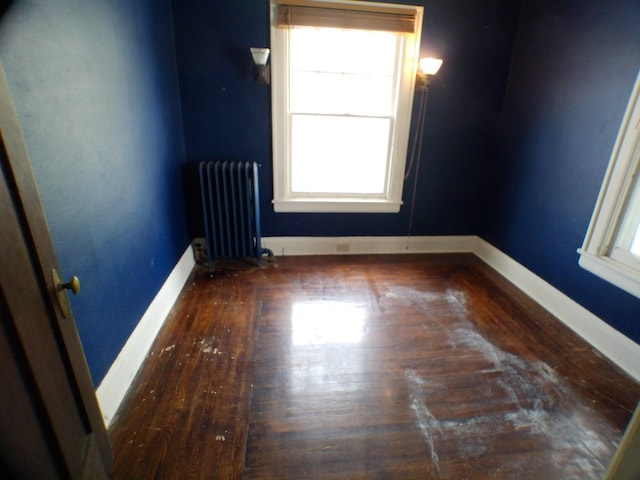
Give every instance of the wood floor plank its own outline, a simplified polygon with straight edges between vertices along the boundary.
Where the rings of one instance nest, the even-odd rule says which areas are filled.
[[[240,262],[222,262],[212,271],[198,265],[159,335],[111,427],[115,479],[180,478],[326,478],[471,479],[494,478],[601,478],[640,397],[640,386],[496,272],[471,255],[364,255],[350,256],[277,258],[259,269]]]

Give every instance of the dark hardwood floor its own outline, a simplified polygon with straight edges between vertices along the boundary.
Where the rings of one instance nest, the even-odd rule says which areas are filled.
[[[574,479],[602,478],[640,397],[640,387],[562,324],[472,255],[380,255],[374,256],[280,257],[258,269],[242,262],[221,264],[212,272],[198,265],[157,339],[109,431],[114,446],[114,479],[356,478],[407,479]]]

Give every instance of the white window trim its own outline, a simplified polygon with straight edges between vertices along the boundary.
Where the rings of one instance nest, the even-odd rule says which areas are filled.
[[[399,95],[397,115],[395,120],[396,135],[391,144],[392,158],[388,174],[386,194],[377,198],[350,196],[326,196],[310,197],[306,195],[294,195],[290,189],[290,154],[286,135],[281,132],[290,132],[290,127],[287,123],[288,89],[287,82],[272,80],[288,78],[285,55],[272,54],[276,52],[286,52],[288,30],[277,27],[277,0],[271,0],[271,26],[272,112],[273,144],[273,180],[274,196],[273,203],[275,212],[315,212],[398,213],[402,204],[402,194],[414,95],[416,74],[418,67],[418,55],[420,47],[423,7],[388,4],[396,9],[405,8],[415,13],[416,25],[413,40],[405,42],[406,58],[412,60],[403,64],[399,82],[400,91],[408,91],[409,95]],[[378,6],[387,5],[378,2]]]
[[[624,118],[622,122],[609,164],[586,236],[582,248],[578,250],[580,254],[579,265],[640,299],[640,269],[634,266],[638,261],[625,261],[626,255],[612,254],[612,245],[629,191],[633,173],[638,170],[638,150],[640,146],[640,72],[639,72]]]

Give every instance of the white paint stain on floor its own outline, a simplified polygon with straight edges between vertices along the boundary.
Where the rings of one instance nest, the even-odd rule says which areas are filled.
[[[434,445],[434,433],[442,434],[442,429],[440,423],[432,414],[427,407],[424,401],[423,392],[423,388],[427,386],[428,382],[420,377],[412,370],[406,370],[405,375],[410,391],[411,407],[414,411],[416,416],[418,426],[422,432],[429,446],[432,464],[436,473],[439,471],[439,458]]]
[[[478,376],[486,376],[486,384],[479,380],[471,405],[461,405],[458,416],[452,414],[450,418],[437,418],[438,403],[455,395],[455,386],[449,393],[448,377],[422,373],[409,369],[405,371],[411,409],[415,412],[417,426],[421,431],[429,448],[434,472],[438,478],[449,478],[443,468],[443,460],[438,453],[438,444],[455,442],[458,458],[471,464],[498,448],[496,441],[502,431],[507,434],[514,431],[534,441],[538,440],[551,447],[549,457],[539,461],[562,462],[566,478],[600,478],[605,468],[595,457],[611,451],[615,446],[605,444],[594,429],[610,428],[587,408],[577,409],[572,405],[565,412],[559,400],[571,398],[571,390],[545,362],[530,362],[498,348],[473,329],[471,322],[461,321],[460,327],[450,331],[448,339],[454,353],[457,348],[481,363],[486,361],[487,367],[477,372]],[[523,462],[523,471],[500,472],[500,465],[492,472],[483,472],[491,478],[529,478]],[[491,407],[497,397],[503,399],[501,404],[492,414]],[[504,413],[504,403],[510,406],[510,410]]]
[[[200,346],[200,351],[203,353],[208,353],[216,355],[222,355],[223,353],[222,351],[218,350],[218,348],[214,346],[215,337],[208,340],[202,339],[201,341],[197,342]]]
[[[168,346],[165,348],[161,349],[159,356],[159,357],[162,356],[163,353],[167,353],[172,351],[175,347],[176,345],[174,344],[169,346]]]

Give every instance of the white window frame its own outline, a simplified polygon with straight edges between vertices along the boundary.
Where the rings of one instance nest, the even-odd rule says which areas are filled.
[[[633,181],[633,176],[639,174],[640,164],[640,73],[639,71],[618,135],[596,205],[582,248],[578,250],[580,254],[579,264],[584,268],[635,296],[640,298],[640,269],[637,258],[632,255],[620,255],[614,251],[614,241],[619,228]]]
[[[272,100],[274,212],[381,212],[394,213],[399,211],[402,204],[402,193],[411,122],[411,117],[420,44],[423,8],[418,6],[379,3],[358,1],[358,5],[374,5],[378,9],[387,5],[395,9],[404,8],[415,14],[415,32],[406,36],[404,43],[406,60],[400,68],[398,102],[390,145],[392,153],[387,175],[385,192],[377,196],[339,195],[333,196],[315,196],[297,194],[291,190],[291,157],[289,137],[291,129],[288,119],[288,41],[289,29],[277,27],[277,0],[271,0],[271,68]],[[331,4],[342,3],[355,3],[350,0],[329,0]]]

